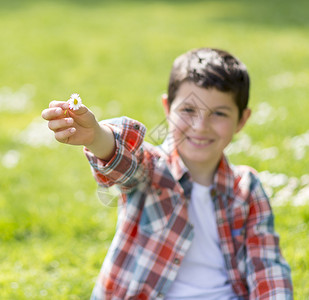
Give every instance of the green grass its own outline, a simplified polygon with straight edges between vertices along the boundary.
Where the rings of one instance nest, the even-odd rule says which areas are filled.
[[[298,178],[308,173],[309,160],[308,153],[300,160],[294,159],[294,150],[287,146],[289,138],[306,133],[309,127],[308,111],[309,61],[308,20],[309,2],[304,0],[296,1],[245,1],[239,0],[223,1],[49,1],[4,1],[0,0],[0,104],[6,86],[15,94],[29,83],[35,91],[26,109],[12,111],[0,109],[0,243],[0,299],[88,299],[114,232],[116,221],[116,209],[103,207],[96,198],[96,186],[81,148],[55,144],[51,147],[33,147],[20,141],[20,134],[53,99],[65,100],[74,92],[80,93],[84,103],[95,111],[99,119],[125,115],[140,120],[150,129],[164,119],[159,97],[166,89],[170,68],[174,58],[188,49],[205,46],[227,49],[241,59],[248,67],[252,81],[250,105],[255,111],[262,102],[268,102],[274,109],[274,119],[260,125],[250,122],[243,131],[262,149],[276,146],[278,150],[278,157],[266,160],[243,153],[231,155],[232,162],[251,165],[259,171],[268,170],[273,173],[281,173]],[[292,267],[296,299],[309,299],[309,250],[307,241],[309,218],[308,206],[295,207],[291,204],[273,207],[276,217],[276,229],[281,237],[282,252]],[[17,165],[7,168],[1,164],[10,149],[20,153]],[[287,72],[288,82],[278,81]]]

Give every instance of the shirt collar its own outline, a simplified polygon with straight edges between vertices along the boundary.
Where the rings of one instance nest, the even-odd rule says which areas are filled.
[[[188,169],[185,165],[178,152],[174,141],[171,135],[169,134],[166,138],[161,146],[160,146],[162,151],[163,151],[166,156],[166,159],[173,177],[178,181],[183,177],[186,173],[189,174]]]
[[[235,196],[234,195],[234,188],[235,178],[234,173],[226,157],[223,155],[220,161],[214,177],[214,189],[215,191],[220,193],[221,194],[225,194],[231,197]]]

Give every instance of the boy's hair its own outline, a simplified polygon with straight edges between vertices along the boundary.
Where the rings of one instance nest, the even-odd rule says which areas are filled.
[[[181,84],[186,81],[194,82],[197,86],[207,88],[205,89],[214,88],[222,92],[232,92],[239,112],[239,120],[242,116],[243,110],[247,107],[249,96],[249,89],[250,81],[246,66],[240,61],[227,52],[222,50],[209,48],[201,48],[188,51],[175,59],[170,76],[168,90],[168,102],[170,107],[175,98],[178,90]]]

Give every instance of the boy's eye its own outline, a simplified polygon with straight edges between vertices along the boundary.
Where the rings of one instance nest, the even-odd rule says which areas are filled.
[[[195,112],[195,109],[194,108],[186,107],[182,109],[182,111],[187,113],[191,113]]]
[[[227,117],[227,114],[224,112],[219,111],[216,111],[212,112],[212,115],[220,117]]]

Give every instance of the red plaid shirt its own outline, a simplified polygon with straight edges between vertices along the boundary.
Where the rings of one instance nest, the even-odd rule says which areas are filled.
[[[91,165],[95,178],[100,185],[108,187],[117,183],[122,193],[118,208],[118,220],[116,233],[104,262],[96,285],[91,299],[163,299],[175,279],[182,260],[190,246],[194,235],[194,229],[188,220],[187,203],[190,199],[190,194],[192,183],[189,173],[175,150],[168,146],[156,147],[143,141],[146,129],[142,124],[126,117],[105,121],[113,130],[116,142],[116,152],[109,162],[98,159],[85,148],[85,153]],[[280,252],[278,235],[274,231],[274,219],[268,199],[254,171],[248,167],[234,167],[229,165],[225,157],[223,157],[216,172],[211,196],[214,202],[221,249],[225,260],[228,276],[234,290],[240,299],[293,299],[290,269]]]

